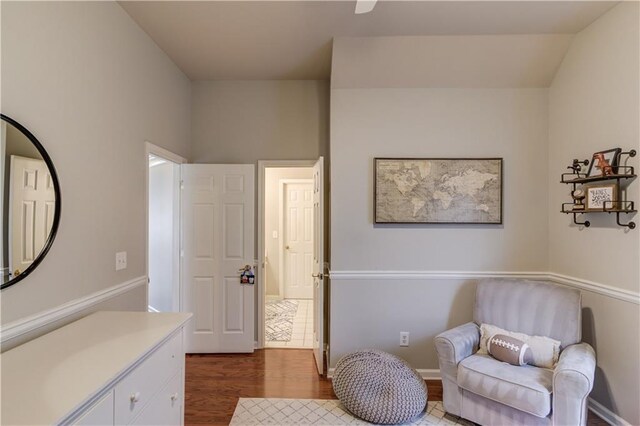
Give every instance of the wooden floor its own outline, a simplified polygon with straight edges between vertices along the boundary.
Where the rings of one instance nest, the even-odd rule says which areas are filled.
[[[223,354],[187,355],[186,362],[185,405],[185,425],[227,425],[231,419],[239,398],[248,397],[296,398],[301,399],[336,399],[331,386],[331,381],[318,376],[312,350],[278,349],[257,350],[254,354]],[[442,401],[442,388],[440,380],[427,381],[429,401]],[[602,426],[608,424],[589,412],[588,426]]]

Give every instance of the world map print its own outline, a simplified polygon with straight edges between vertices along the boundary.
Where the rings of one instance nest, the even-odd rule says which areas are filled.
[[[375,159],[375,223],[474,223],[497,224],[502,223],[502,159]]]

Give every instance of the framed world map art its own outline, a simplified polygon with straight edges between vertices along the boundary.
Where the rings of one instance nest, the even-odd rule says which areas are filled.
[[[503,193],[502,189],[503,173],[503,158],[471,158],[467,159],[429,158],[374,158],[374,219],[376,224],[393,223],[485,224],[502,224],[502,215]]]

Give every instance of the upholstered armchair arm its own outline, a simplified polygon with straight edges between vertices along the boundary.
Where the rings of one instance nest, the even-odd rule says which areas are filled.
[[[566,347],[561,353],[558,363],[554,371],[553,380],[553,425],[586,425],[587,413],[587,398],[593,387],[595,368],[596,364],[595,353],[592,347],[586,343],[581,343]]]
[[[470,322],[439,334],[435,339],[435,345],[439,360],[440,371],[443,385],[443,403],[446,411],[455,415],[461,415],[462,392],[457,383],[457,371],[458,363],[473,354],[478,350],[480,335],[479,327],[474,323]]]
[[[440,365],[441,375],[445,375],[457,376],[457,364],[478,350],[480,334],[479,328],[474,322],[470,322],[439,334],[435,339],[435,343]]]

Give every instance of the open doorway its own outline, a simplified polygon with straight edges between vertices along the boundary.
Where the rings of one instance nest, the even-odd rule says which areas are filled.
[[[262,310],[264,327],[263,334],[264,348],[296,348],[313,349],[314,309],[313,253],[314,247],[313,162],[302,162],[302,164],[294,164],[267,166],[264,169],[264,191],[261,220],[262,238],[262,276],[264,293]]]
[[[185,161],[180,157],[161,148],[148,144],[147,156],[148,166],[147,192],[148,196],[148,272],[149,281],[148,294],[148,310],[152,312],[178,312],[180,308],[180,260],[179,256],[180,242],[180,164]]]

